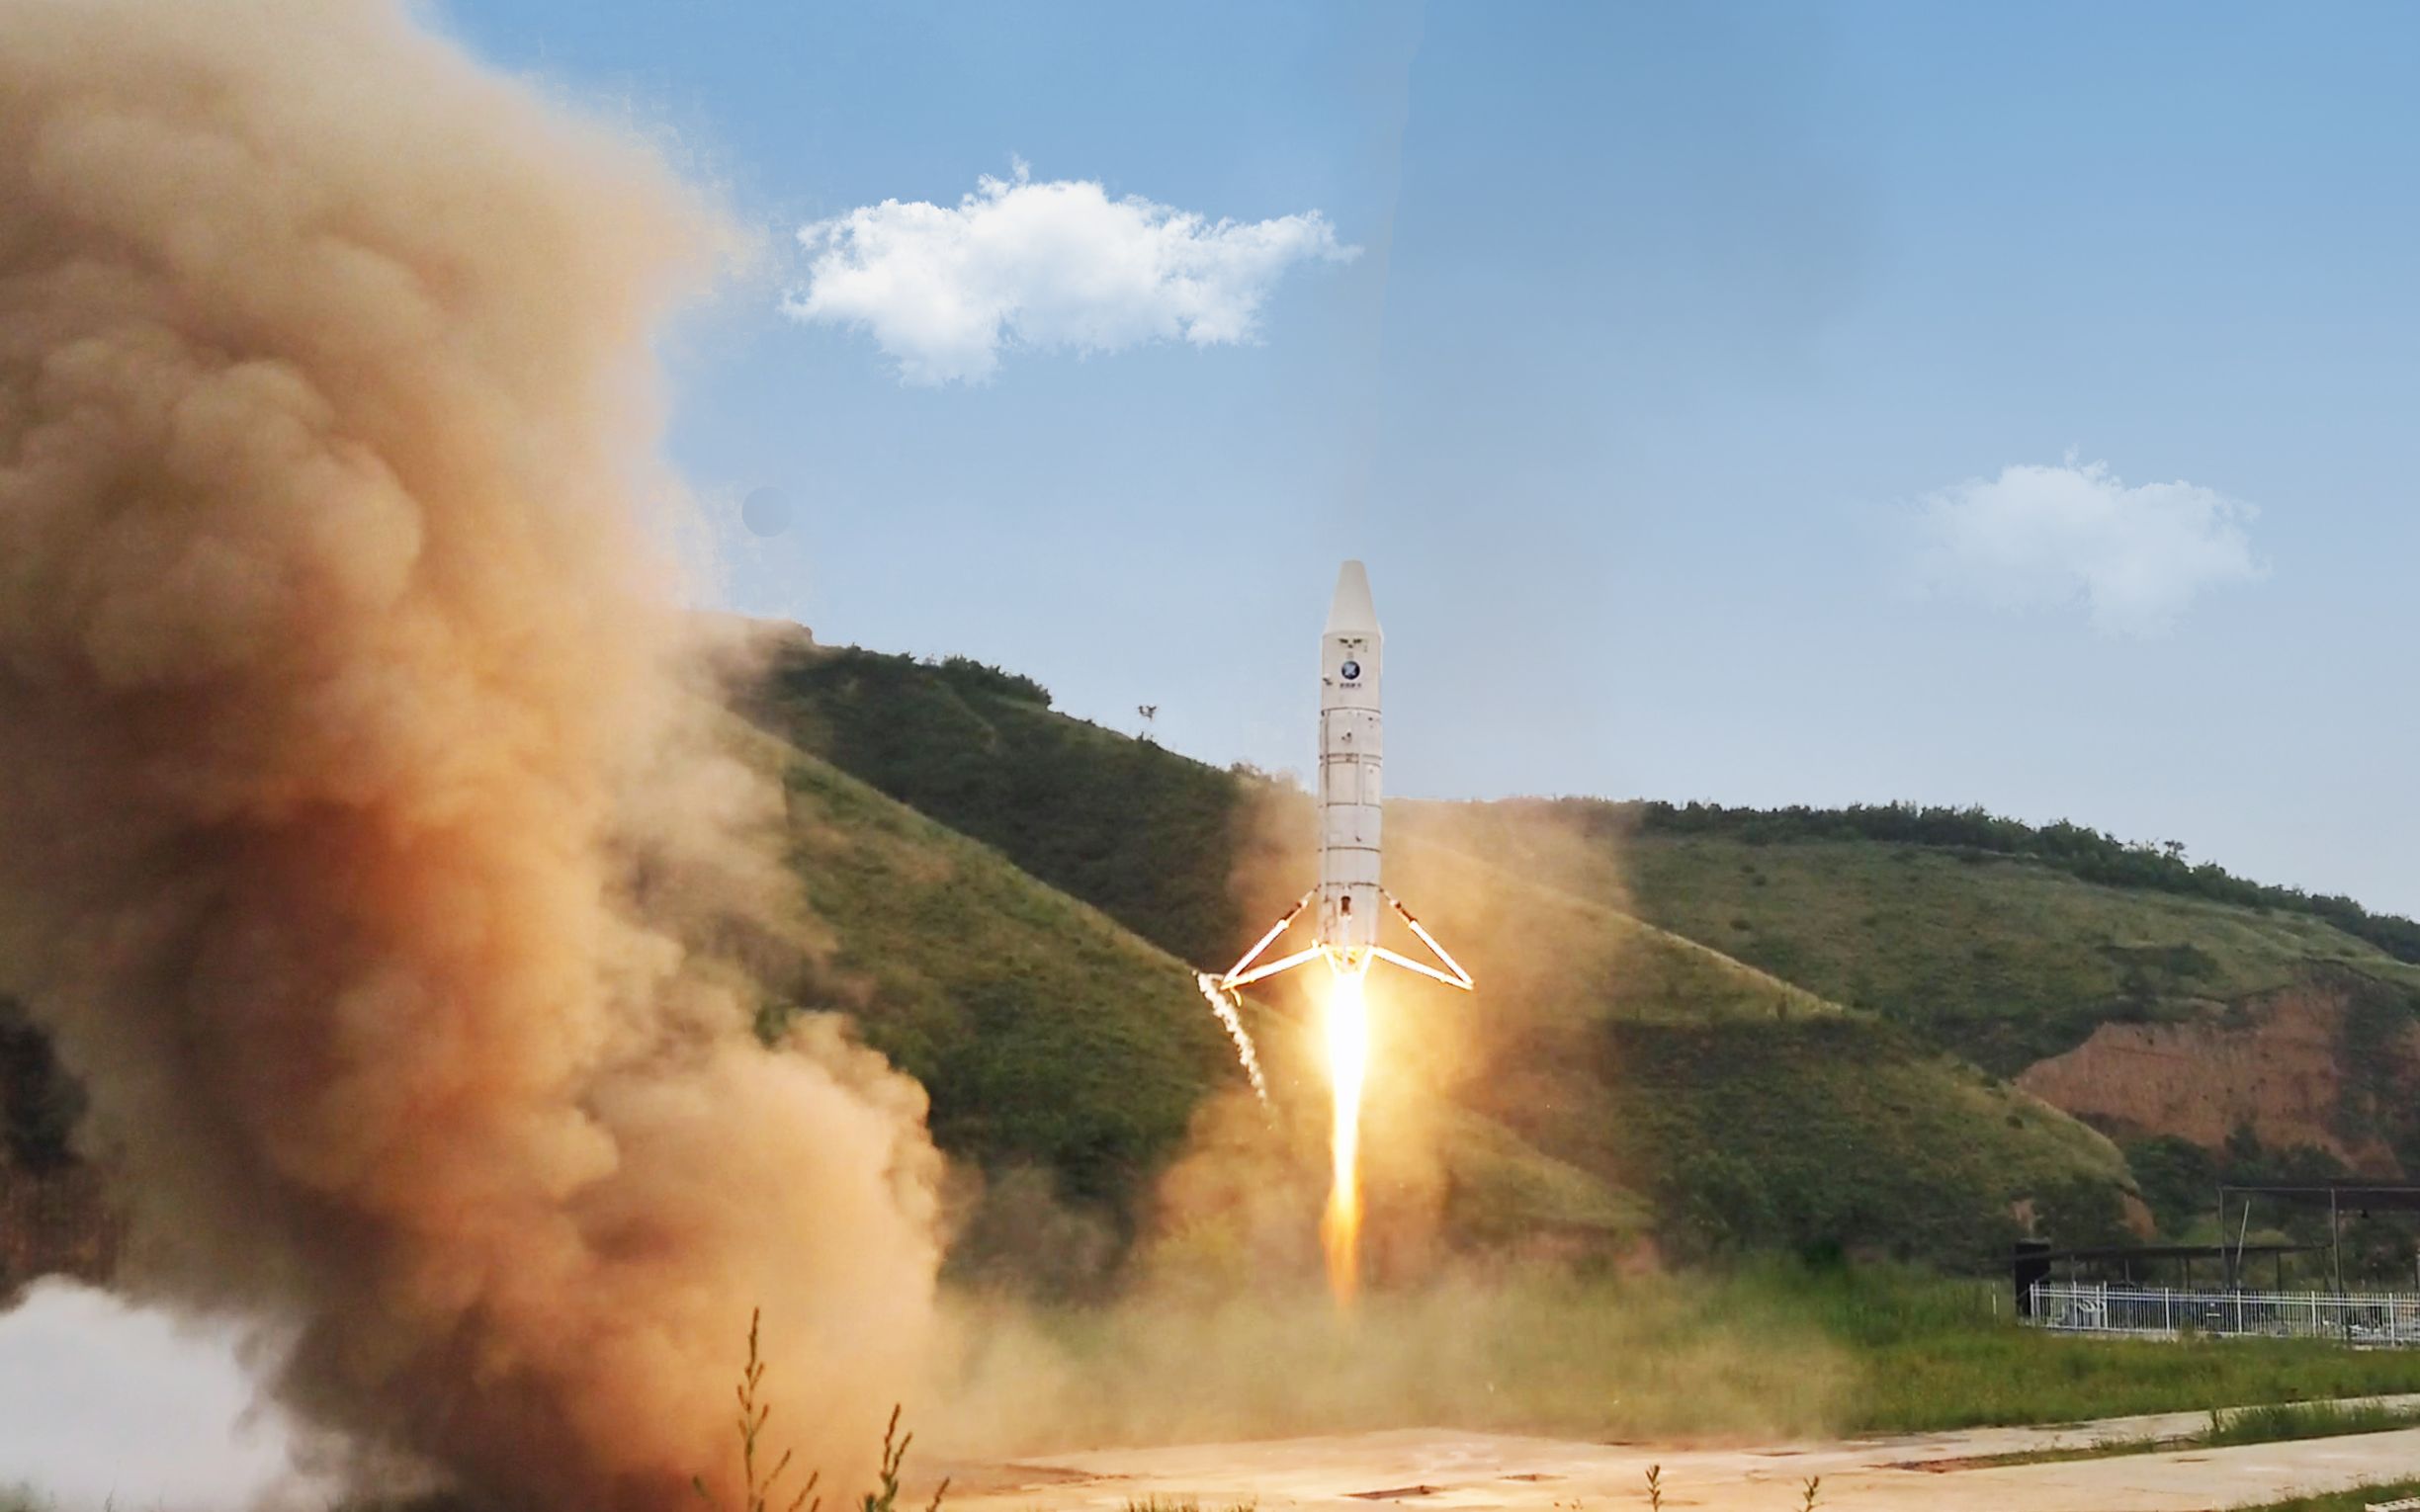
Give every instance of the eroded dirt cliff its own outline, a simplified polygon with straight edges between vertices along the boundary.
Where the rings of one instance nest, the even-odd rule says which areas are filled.
[[[2083,1045],[2026,1068],[2017,1084],[2055,1106],[2121,1134],[2169,1134],[2214,1150],[2245,1130],[2266,1148],[2317,1147],[2355,1171],[2383,1177],[2407,1174],[2420,1131],[2420,1022],[2397,990],[2352,972],[2332,971],[2176,1023],[2104,1023]]]

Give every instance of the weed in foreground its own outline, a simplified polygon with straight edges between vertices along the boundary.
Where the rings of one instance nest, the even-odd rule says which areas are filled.
[[[2224,1447],[2396,1430],[2420,1424],[2420,1408],[2374,1402],[2320,1401],[2268,1404],[2211,1411],[2208,1430],[2198,1438],[2201,1447]]]
[[[2404,1479],[2388,1482],[2377,1482],[2349,1488],[2342,1491],[2311,1496],[2302,1496],[2244,1509],[2243,1512],[2362,1512],[2367,1506],[2420,1494],[2420,1480]]]
[[[901,1409],[896,1403],[885,1431],[878,1489],[863,1494],[860,1512],[895,1512],[900,1488],[900,1471],[913,1435],[898,1436]],[[938,1512],[951,1481],[946,1476],[936,1489],[925,1512]]]
[[[767,1367],[760,1354],[759,1339],[761,1308],[752,1310],[747,1337],[747,1360],[735,1391],[737,1402],[737,1431],[740,1439],[745,1512],[768,1512],[776,1485],[792,1464],[789,1450],[760,1477],[758,1470],[758,1441],[771,1412],[771,1404],[762,1398],[761,1386]],[[789,1503],[784,1512],[813,1512],[821,1506],[820,1496],[809,1502],[820,1480],[820,1471],[811,1474]],[[702,1476],[692,1476],[692,1489],[711,1507],[717,1505]]]
[[[761,1308],[752,1310],[747,1337],[747,1359],[735,1390],[744,1499],[740,1512],[772,1512],[778,1485],[792,1464],[792,1453],[786,1449],[777,1461],[759,1473],[759,1440],[773,1409],[762,1391],[767,1366],[760,1353]],[[877,1488],[862,1495],[859,1512],[897,1512],[901,1470],[913,1434],[900,1435],[901,1408],[896,1403],[885,1430]],[[821,1497],[815,1494],[821,1475],[813,1471],[783,1507],[781,1512],[820,1512]],[[709,1508],[722,1511],[702,1475],[692,1477],[692,1489]],[[944,1477],[924,1511],[938,1512],[950,1483]],[[14,1511],[0,1504],[0,1512]]]

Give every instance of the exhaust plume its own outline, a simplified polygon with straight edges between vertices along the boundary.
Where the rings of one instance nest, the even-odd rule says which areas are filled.
[[[813,970],[813,936],[769,860],[779,801],[717,723],[655,526],[679,493],[655,462],[649,328],[712,269],[721,232],[652,158],[486,74],[386,3],[19,0],[0,11],[0,986],[27,997],[91,1094],[86,1146],[118,1174],[132,1224],[128,1290],[247,1325],[281,1401],[331,1439],[331,1468],[369,1491],[395,1466],[515,1506],[664,1508],[728,1472],[732,1382],[751,1305],[762,1303],[778,1439],[835,1477],[861,1470],[895,1393],[910,1380],[932,1297],[934,1166],[919,1090],[818,1017],[772,1052],[750,1031],[760,988],[794,992]]]

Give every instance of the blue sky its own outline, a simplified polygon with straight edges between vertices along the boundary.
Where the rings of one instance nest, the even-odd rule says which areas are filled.
[[[774,6],[726,0],[455,0],[435,14],[481,56],[647,129],[766,242],[768,259],[666,340],[676,405],[668,450],[716,518],[723,603],[882,649],[970,654],[1034,674],[1074,713],[1131,729],[1136,704],[1158,704],[1161,740],[1208,761],[1306,766],[1318,628],[1339,557],[1365,557],[1389,633],[1390,783],[1404,796],[1586,793],[1750,802],[1952,801],[2168,840],[2247,874],[2420,912],[2420,818],[2404,776],[2420,723],[2398,674],[2414,630],[2410,436],[2420,319],[2420,97],[2406,87],[2420,17],[2411,7],[1773,5]],[[1266,267],[1222,241],[1182,245],[1238,284],[1186,341],[1190,294],[1160,285],[1103,313],[1051,257],[985,267],[985,288],[1019,312],[935,359],[875,236],[903,229],[882,202],[927,203],[949,227],[988,174],[1066,248],[1100,230],[1122,198],[1263,229]],[[768,485],[790,497],[790,529],[767,539],[741,528],[737,501]],[[863,237],[800,244],[800,225],[856,223]],[[827,253],[869,274],[853,294],[816,259]],[[1239,308],[1253,315],[1251,340],[1208,339]],[[823,283],[821,318],[784,315]]]

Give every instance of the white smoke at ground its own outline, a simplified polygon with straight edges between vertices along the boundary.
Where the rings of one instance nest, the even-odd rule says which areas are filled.
[[[242,1335],[129,1303],[95,1289],[60,1280],[36,1285],[0,1321],[0,1488],[22,1483],[64,1512],[99,1512],[107,1506],[157,1508],[162,1512],[216,1512],[252,1504],[286,1484],[294,1431],[278,1410],[256,1406],[257,1384],[242,1358]]]

